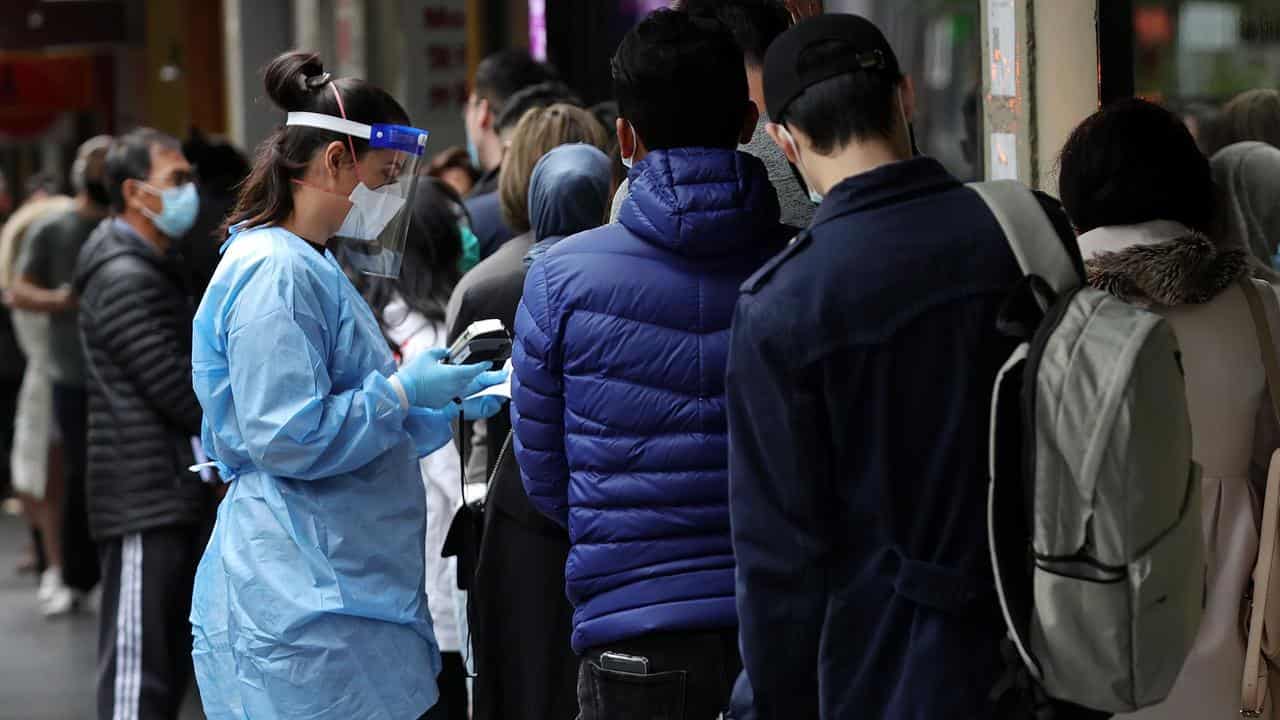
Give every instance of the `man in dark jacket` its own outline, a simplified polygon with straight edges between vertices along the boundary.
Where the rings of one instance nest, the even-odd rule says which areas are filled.
[[[98,717],[176,718],[189,678],[191,635],[188,619],[193,580],[209,505],[208,489],[188,467],[195,464],[192,438],[199,435],[202,413],[191,385],[191,306],[182,268],[169,249],[190,229],[198,210],[192,171],[175,138],[144,128],[119,138],[107,155],[107,176],[115,217],[102,224],[79,255],[75,284],[81,298],[80,328],[90,369],[88,507],[92,532],[99,544],[104,580],[99,640]]]
[[[777,40],[767,54],[764,78],[772,136],[816,192],[825,196],[810,229],[746,283],[733,322],[727,385],[730,438],[730,497],[745,681],[734,695],[734,717],[749,717],[749,689],[754,689],[755,717],[847,719],[989,718],[988,698],[1003,668],[998,645],[1004,634],[991,578],[985,528],[987,430],[992,382],[1015,344],[996,330],[998,310],[1021,274],[996,220],[981,199],[928,157],[912,157],[909,127],[914,105],[913,88],[880,30],[858,15],[828,15],[802,22]],[[1059,210],[1059,232],[1070,236]]]
[[[553,246],[530,267],[515,327],[512,421],[523,483],[535,508],[569,530],[571,548],[566,568],[567,593],[575,609],[572,645],[582,658],[578,693],[583,719],[666,716],[713,720],[727,705],[730,686],[740,667],[733,595],[734,566],[729,531],[724,373],[730,319],[739,284],[786,243],[776,196],[762,162],[736,149],[756,128],[741,51],[723,25],[660,9],[623,39],[611,66],[621,116],[617,124],[622,155],[634,164],[619,223],[574,235]]]
[[[472,90],[464,114],[468,151],[472,161],[482,174],[466,202],[473,230],[480,242],[482,259],[489,256],[513,236],[502,220],[497,194],[499,173],[508,138],[503,138],[502,129],[512,129],[519,118],[509,111],[509,101],[524,89],[556,80],[556,74],[550,65],[534,60],[525,50],[505,50],[485,58],[477,68]],[[498,124],[505,114],[509,119],[505,128]]]

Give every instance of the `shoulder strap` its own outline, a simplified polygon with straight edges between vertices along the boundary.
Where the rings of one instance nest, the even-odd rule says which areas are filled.
[[[1266,311],[1265,302],[1256,282],[1247,277],[1241,279],[1239,283],[1250,309],[1261,352],[1271,403],[1278,423],[1280,423],[1280,360]]]
[[[1253,575],[1253,598],[1249,621],[1247,645],[1242,685],[1241,714],[1246,717],[1261,717],[1267,699],[1268,669],[1262,657],[1262,643],[1275,551],[1280,508],[1280,449],[1273,455],[1268,472],[1259,542],[1259,550]],[[1261,353],[1271,405],[1278,422],[1280,422],[1280,363],[1262,295],[1252,278],[1244,277],[1239,282],[1250,309]]]
[[[1080,278],[1069,256],[1058,239],[1059,235],[1032,191],[1020,182],[1006,180],[975,183],[969,185],[986,203],[996,218],[1005,234],[1006,239],[1024,274],[1040,276],[1059,295],[1080,286]]]

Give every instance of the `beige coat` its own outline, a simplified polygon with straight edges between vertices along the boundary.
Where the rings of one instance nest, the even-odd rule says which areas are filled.
[[[1250,311],[1236,280],[1247,273],[1248,264],[1243,250],[1224,250],[1177,223],[1158,221],[1134,226],[1103,228],[1082,235],[1079,240],[1092,284],[1160,313],[1170,321],[1181,346],[1193,436],[1193,457],[1204,469],[1202,507],[1206,549],[1207,606],[1195,645],[1170,697],[1163,704],[1123,717],[1147,720],[1238,720],[1245,643],[1240,624],[1240,605],[1256,558],[1258,543],[1251,477],[1258,481],[1257,459],[1265,463],[1275,445],[1271,409],[1266,397],[1265,375]],[[1280,317],[1271,319],[1280,329]]]

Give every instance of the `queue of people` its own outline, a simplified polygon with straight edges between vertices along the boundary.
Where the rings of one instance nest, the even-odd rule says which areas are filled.
[[[405,108],[379,87],[329,73],[314,52],[285,52],[265,69],[265,92],[285,118],[251,164],[199,179],[189,156],[212,150],[147,129],[87,142],[77,156],[74,198],[33,191],[0,232],[0,345],[26,365],[0,368],[3,410],[16,418],[9,473],[30,523],[45,613],[71,613],[101,576],[98,717],[174,718],[193,671],[208,718],[583,718],[1235,718],[1271,680],[1265,559],[1275,544],[1267,466],[1280,441],[1267,368],[1280,317],[1276,296],[1280,154],[1269,131],[1280,117],[1263,90],[1191,119],[1136,98],[1104,107],[1078,127],[1061,152],[1060,200],[1023,190],[1036,223],[1013,217],[914,147],[915,87],[880,29],[857,15],[822,15],[812,2],[680,0],[627,33],[611,62],[616,105],[587,109],[550,66],[514,51],[481,62],[465,114],[469,144],[426,158]],[[1186,424],[1191,471],[1151,504],[1182,505],[1203,551],[1116,568],[1086,562],[1113,538],[1087,522],[1072,557],[1045,556],[1033,543],[1055,510],[1038,506],[1012,543],[1027,559],[1025,588],[994,571],[990,481],[1000,461],[991,430],[1001,381],[1028,352],[1019,345],[1086,290],[1124,304],[1176,337],[1178,383],[1134,390],[1168,398],[1172,425]],[[1081,584],[1080,607],[1104,608],[1088,580],[1120,574],[1135,599],[1138,628],[1076,649],[1082,663],[1129,653],[1131,687],[1053,694],[1054,628],[1045,566]],[[497,319],[511,332],[511,370],[449,358],[474,322]],[[1036,244],[1061,261],[1056,277],[1034,277],[1020,248]],[[1027,498],[1039,497],[1041,465],[1013,462]],[[1170,630],[1159,659],[1138,655],[1155,627]],[[1178,604],[1184,587],[1195,588],[1199,610]],[[1174,465],[1180,444],[1161,445]]]

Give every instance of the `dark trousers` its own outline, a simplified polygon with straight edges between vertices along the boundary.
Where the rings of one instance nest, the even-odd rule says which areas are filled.
[[[466,672],[461,653],[455,652],[444,652],[440,655],[442,659],[442,668],[437,679],[440,696],[438,702],[419,720],[466,720],[469,716],[468,698],[466,687]]]
[[[0,379],[0,499],[7,497],[12,490],[10,460],[16,424],[16,416],[18,396],[21,385],[21,378],[16,379]]]
[[[102,605],[99,620],[98,676],[97,689],[98,720],[176,720],[192,674],[191,657],[192,638],[189,617],[195,572],[207,534],[198,526],[157,528],[105,540],[99,545],[104,573]]]
[[[742,668],[735,631],[700,633],[664,633],[647,635],[588,650],[582,657],[578,682],[579,720],[715,720],[726,710],[734,682]],[[616,671],[602,665],[601,655],[607,652],[643,658],[647,661],[647,673]]]
[[[64,501],[61,509],[62,522],[63,581],[69,588],[85,592],[93,588],[101,578],[97,552],[89,530],[86,494],[87,444],[87,394],[83,387],[54,383],[52,397],[54,414],[63,438],[64,458]]]
[[[568,720],[577,714],[576,680],[578,660],[570,645],[572,609],[564,593],[564,567],[569,547],[566,533],[553,535],[534,529],[498,508],[488,507],[485,514],[485,528],[472,598],[473,610],[471,628],[475,659],[475,720]]]

